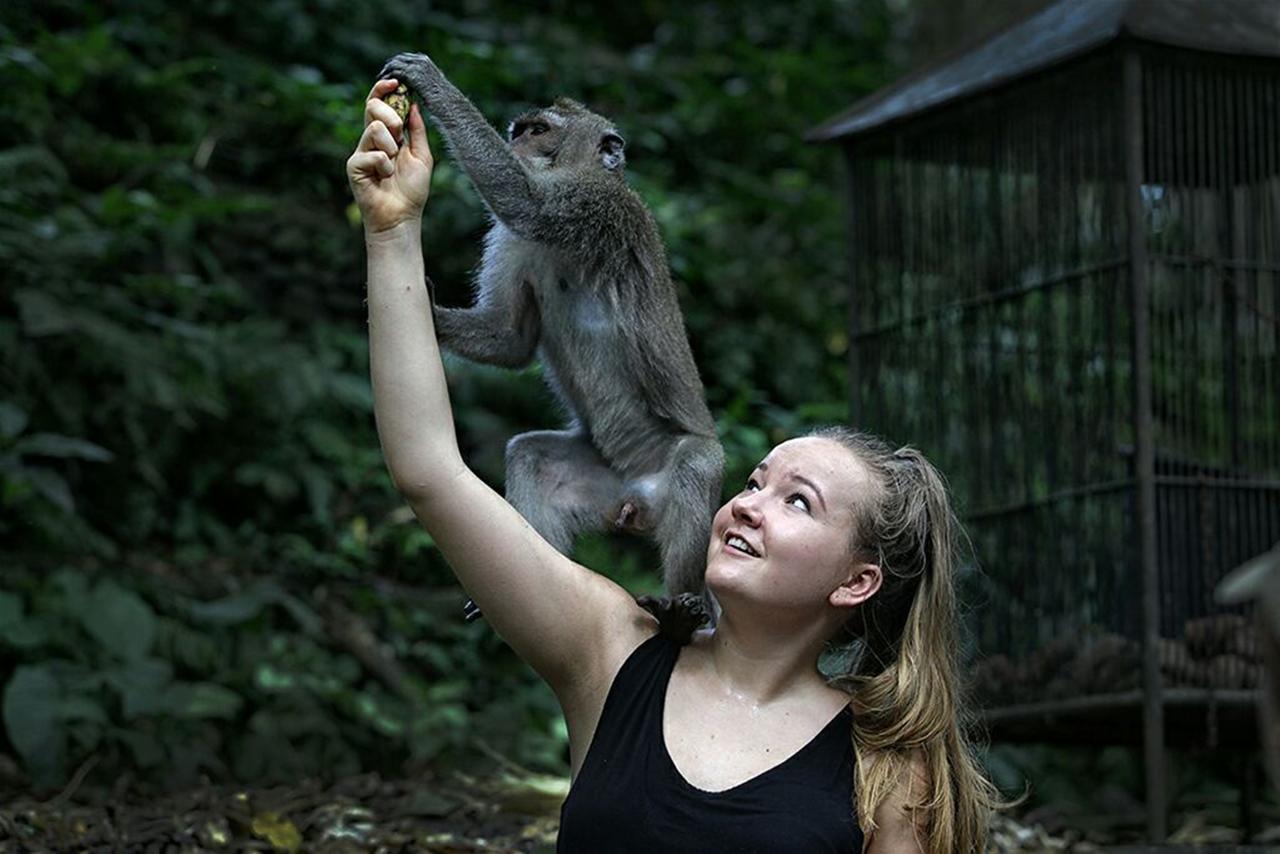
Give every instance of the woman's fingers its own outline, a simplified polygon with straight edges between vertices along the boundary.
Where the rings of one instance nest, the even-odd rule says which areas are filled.
[[[388,78],[389,79],[382,79],[376,82],[371,89],[366,101],[376,98],[381,98],[395,90],[399,84],[397,80]]]
[[[429,146],[425,122],[416,103],[412,103],[410,108],[409,121],[409,147],[412,154],[430,166],[433,160]]]
[[[393,108],[384,101],[376,98],[366,101],[364,118],[367,125],[375,121],[381,121],[389,130],[395,139],[403,139],[403,122]]]
[[[350,169],[356,175],[363,175],[383,177],[388,177],[394,173],[395,169],[393,161],[383,151],[357,151],[349,160]]]
[[[394,158],[400,149],[386,126],[379,120],[375,120],[366,127],[361,137],[357,150],[377,150],[385,152],[388,156]]]

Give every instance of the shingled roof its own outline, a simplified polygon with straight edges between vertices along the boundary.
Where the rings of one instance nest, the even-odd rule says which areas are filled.
[[[1123,38],[1155,44],[1227,54],[1280,57],[1280,3],[1275,0],[1061,0],[1012,25],[974,47],[951,56],[911,74],[849,107],[805,134],[808,141],[834,140],[860,135],[880,127],[998,87],[1019,78],[1081,56]]]

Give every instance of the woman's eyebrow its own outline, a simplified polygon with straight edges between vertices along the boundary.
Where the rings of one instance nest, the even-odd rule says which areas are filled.
[[[817,484],[802,475],[792,473],[791,477],[795,480],[799,481],[809,487],[817,496],[825,512],[827,508],[823,494]]]
[[[809,487],[816,495],[824,510],[827,510],[824,496],[820,488],[811,480],[801,475],[792,473],[790,477],[795,480],[799,481]],[[753,471],[759,470],[768,471],[768,463],[763,461],[757,464]]]

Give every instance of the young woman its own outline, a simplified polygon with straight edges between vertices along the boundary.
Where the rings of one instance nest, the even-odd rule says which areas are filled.
[[[709,536],[706,581],[722,610],[715,628],[697,633],[687,646],[670,641],[624,589],[556,552],[500,497],[467,468],[459,453],[424,278],[420,231],[433,163],[421,114],[414,104],[405,127],[382,98],[396,88],[395,80],[376,83],[365,104],[365,130],[346,168],[363,219],[367,249],[371,369],[379,434],[392,478],[491,625],[554,689],[567,719],[574,784],[563,810],[559,849],[566,852],[659,851],[934,852],[983,850],[994,791],[974,763],[959,724],[951,550],[954,524],[943,482],[922,455],[838,427],[782,443],[760,462],[741,491],[716,514]],[[817,670],[818,657],[833,640],[859,638],[861,650],[850,674],[830,681]]]

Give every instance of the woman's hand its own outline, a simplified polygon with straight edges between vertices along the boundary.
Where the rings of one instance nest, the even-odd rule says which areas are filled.
[[[347,176],[364,224],[366,235],[386,231],[406,222],[419,219],[428,196],[433,164],[424,121],[416,103],[411,105],[407,135],[398,114],[382,98],[396,89],[398,81],[384,78],[374,85],[365,103],[365,128],[355,151],[346,163]],[[408,144],[399,145],[397,139]]]

